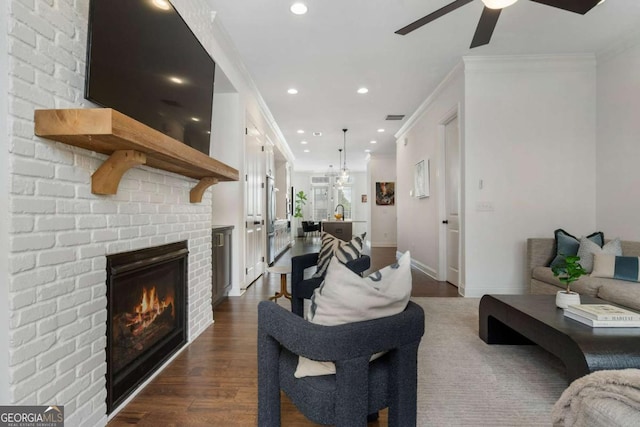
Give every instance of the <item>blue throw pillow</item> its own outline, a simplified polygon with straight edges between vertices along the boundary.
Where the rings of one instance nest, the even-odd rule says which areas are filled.
[[[555,251],[556,255],[549,265],[551,268],[564,265],[564,256],[573,256],[577,255],[580,245],[580,240],[562,229],[558,229],[554,231],[555,239]],[[595,243],[601,248],[604,246],[604,236],[602,232],[595,232],[585,237]]]
[[[606,254],[596,254],[594,257],[594,267],[591,275],[595,277],[602,277],[635,282],[640,282],[640,257],[622,256],[618,256]]]

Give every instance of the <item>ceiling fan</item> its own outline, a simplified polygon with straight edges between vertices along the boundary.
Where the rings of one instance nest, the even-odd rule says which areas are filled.
[[[483,10],[470,47],[473,48],[487,44],[488,45],[502,9],[515,3],[518,0],[482,0],[485,6]],[[405,35],[436,19],[441,17],[469,3],[474,0],[457,0],[435,11],[396,31],[395,34]],[[530,0],[535,2],[561,9],[581,14],[585,14],[602,1],[600,0]]]

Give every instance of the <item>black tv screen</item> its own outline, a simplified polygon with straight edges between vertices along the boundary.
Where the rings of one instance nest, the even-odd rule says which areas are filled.
[[[209,155],[215,63],[172,5],[167,0],[91,0],[90,7],[85,98],[102,106],[112,108]]]

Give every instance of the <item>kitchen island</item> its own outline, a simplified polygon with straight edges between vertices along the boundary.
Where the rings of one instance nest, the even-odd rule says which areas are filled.
[[[352,234],[352,221],[348,220],[328,220],[324,221],[321,221],[321,230],[338,238],[342,240],[347,241],[351,240]]]

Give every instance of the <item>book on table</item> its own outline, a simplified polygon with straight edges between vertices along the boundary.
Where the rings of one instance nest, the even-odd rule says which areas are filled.
[[[575,320],[589,326],[594,327],[640,327],[640,320],[597,320],[591,319],[569,311],[565,308],[564,315],[566,317]]]
[[[580,304],[576,305],[571,305],[565,310],[578,315],[595,320],[610,321],[640,321],[640,313],[635,312],[608,304]]]

